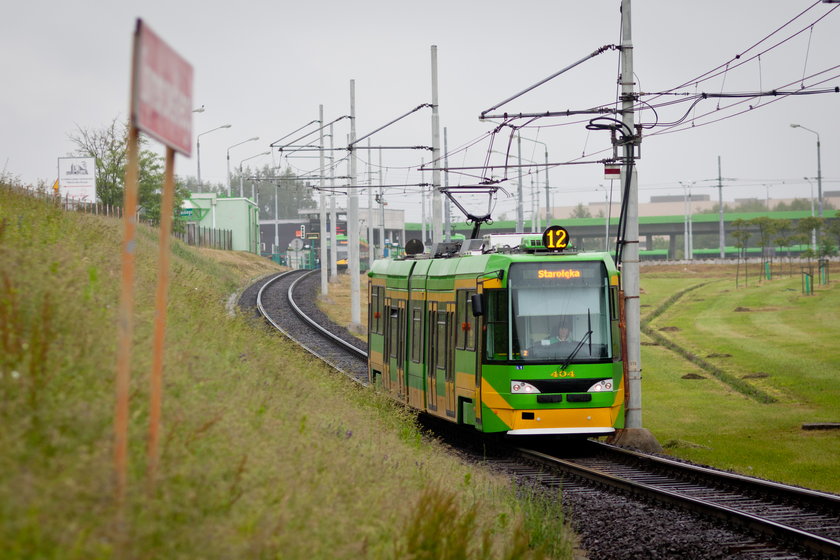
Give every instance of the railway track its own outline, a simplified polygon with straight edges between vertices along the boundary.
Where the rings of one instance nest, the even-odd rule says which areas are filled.
[[[840,496],[786,485],[622,449],[592,440],[587,444],[586,453],[578,457],[564,457],[559,454],[519,448],[516,453],[528,461],[546,468],[646,499],[651,499],[734,525],[767,538],[773,543],[782,543],[792,551],[804,551],[808,557],[840,558]],[[781,550],[765,550],[774,557],[785,552]]]
[[[571,453],[559,453],[544,446],[513,449],[492,458],[483,453],[473,459],[512,475],[522,484],[552,489],[562,486],[564,500],[573,501],[575,526],[592,558],[637,558],[641,552],[637,544],[646,543],[645,555],[651,558],[745,558],[753,559],[840,558],[840,497],[701,467],[664,458],[632,452],[597,442],[590,442]],[[239,300],[242,308],[256,307],[269,323],[312,353],[360,383],[367,383],[365,344],[328,319],[314,304],[318,281],[312,272],[294,271],[267,278],[248,289]],[[609,537],[591,529],[597,516],[595,526],[611,525]],[[606,502],[614,505],[604,508],[591,507]],[[627,544],[622,545],[621,532],[627,533]],[[618,530],[618,524],[633,526]]]

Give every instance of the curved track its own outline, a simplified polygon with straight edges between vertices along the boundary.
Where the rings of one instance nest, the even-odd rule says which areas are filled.
[[[592,558],[636,558],[641,554],[651,558],[741,558],[748,559],[840,558],[840,497],[727,473],[664,458],[632,452],[593,441],[571,453],[556,453],[557,448],[516,449],[512,455],[494,458],[480,451],[475,459],[511,475],[524,484],[552,489],[562,485],[564,501],[573,505],[575,526]],[[245,291],[239,303],[242,308],[256,307],[269,323],[313,354],[360,383],[367,384],[366,345],[329,320],[315,305],[320,282],[314,272],[292,271],[264,279]],[[608,525],[610,530],[603,534],[597,527]]]

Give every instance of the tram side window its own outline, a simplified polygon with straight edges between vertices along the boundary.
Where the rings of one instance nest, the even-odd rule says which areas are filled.
[[[487,360],[509,360],[508,319],[508,296],[506,290],[487,290],[486,333],[485,356]]]
[[[383,290],[381,287],[371,286],[370,301],[370,313],[369,320],[371,327],[371,332],[378,334],[383,334],[383,327],[384,319],[383,314],[384,308],[382,295]]]
[[[466,330],[465,334],[466,344],[466,350],[475,350],[476,346],[476,340],[477,318],[472,314],[470,302],[472,297],[476,292],[473,290],[466,291],[465,314],[465,318]]]
[[[395,359],[398,356],[399,336],[399,311],[397,307],[390,307],[389,311],[390,343],[390,356]]]
[[[471,296],[476,292],[473,290],[458,290],[456,300],[456,348],[460,350],[475,350],[475,332],[477,320],[472,314],[471,305]]]
[[[420,363],[422,356],[422,309],[418,306],[416,306],[411,309],[412,314],[411,343],[411,360],[415,363]]]
[[[446,311],[437,311],[435,323],[435,367],[440,370],[445,370],[447,365],[447,315]]]

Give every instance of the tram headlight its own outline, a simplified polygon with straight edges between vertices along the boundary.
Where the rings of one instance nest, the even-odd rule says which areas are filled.
[[[613,379],[606,379],[597,382],[590,387],[586,392],[596,392],[613,391]]]
[[[536,387],[529,383],[521,381],[511,381],[511,394],[536,394],[540,392]]]

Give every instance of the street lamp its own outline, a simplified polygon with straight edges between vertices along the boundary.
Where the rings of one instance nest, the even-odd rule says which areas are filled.
[[[253,137],[248,139],[241,142],[235,144],[227,148],[227,153],[226,151],[227,159],[227,196],[230,197],[231,190],[230,179],[231,181],[230,164],[230,151],[231,149],[240,145],[251,141],[255,141],[259,140],[259,137]]]
[[[251,156],[240,161],[239,168],[240,175],[239,180],[239,193],[240,197],[244,197],[243,188],[243,165],[244,161],[247,161],[261,156],[270,155],[272,151],[267,151]],[[252,188],[252,198],[256,198],[254,195]]]
[[[817,174],[818,196],[818,214],[821,219],[823,216],[822,182],[821,184],[822,177],[821,174],[821,150],[820,137],[818,132],[797,124],[789,124],[793,128],[800,128],[816,135],[817,139]]]
[[[225,124],[197,135],[197,176],[199,191],[201,191],[202,187],[200,167],[200,138],[201,136],[220,129],[229,128],[233,125],[229,124]]]

